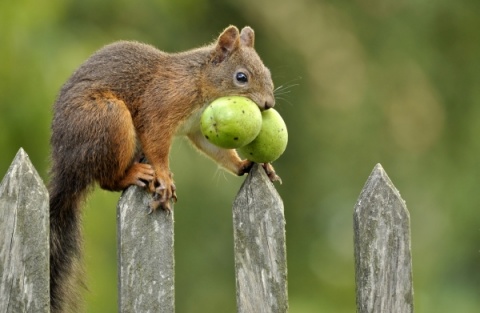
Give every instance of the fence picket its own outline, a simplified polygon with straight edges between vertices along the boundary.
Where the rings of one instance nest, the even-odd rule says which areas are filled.
[[[413,295],[412,272],[410,241],[410,217],[404,201],[380,164],[377,164],[368,179],[359,197],[354,210],[354,234],[356,277],[357,313],[373,312],[382,313],[386,312],[405,313],[413,313]]]
[[[48,192],[43,182],[23,149],[20,149],[17,154],[0,185],[0,312],[50,312],[49,279],[49,209]]]
[[[132,186],[125,191],[120,200],[117,209],[117,244],[119,280],[118,284],[119,302],[119,312],[138,312],[173,313],[175,309],[174,304],[174,251],[173,212],[168,216],[164,210],[158,210],[149,214],[147,209],[152,196],[136,186]]]
[[[237,296],[237,312],[242,313],[282,313],[288,310],[286,253],[285,240],[285,224],[283,202],[261,166],[257,164],[249,174],[241,188],[234,202],[233,209],[234,231],[234,244]]]

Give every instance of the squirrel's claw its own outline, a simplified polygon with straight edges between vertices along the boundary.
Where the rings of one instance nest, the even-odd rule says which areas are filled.
[[[133,163],[127,170],[123,178],[117,182],[114,186],[103,186],[107,189],[117,190],[121,190],[126,188],[131,185],[136,185],[140,187],[145,188],[153,182],[155,173],[151,165],[142,163]]]
[[[245,160],[243,161],[242,161],[241,165],[237,173],[238,176],[242,176],[247,173],[249,173],[252,168],[254,164],[255,163],[249,160]]]
[[[262,166],[264,169],[271,182],[273,182],[278,181],[281,185],[282,183],[282,179],[276,173],[273,167],[270,163],[263,163]]]
[[[176,203],[178,200],[176,193],[176,189],[175,185],[172,184],[172,196],[171,198],[174,203]]]
[[[151,214],[155,211],[160,207],[165,211],[166,211],[167,215],[170,215],[173,210],[173,204],[172,206],[173,199],[169,201],[164,203],[158,200],[152,200],[152,201],[149,206],[149,209],[147,214]]]
[[[273,166],[269,163],[261,163],[261,164],[270,180],[271,182],[279,181],[281,185],[282,184],[282,180],[281,179],[276,173]],[[249,173],[255,163],[251,161],[247,160],[243,160],[245,161],[242,161],[242,164],[237,173],[237,175],[241,176],[245,174],[245,173]]]
[[[173,209],[173,203],[177,201],[176,188],[174,184],[171,180],[167,183],[166,180],[158,179],[157,177],[157,186],[153,188],[153,193],[152,200],[149,207],[150,209],[149,214],[156,210],[160,208],[167,212],[167,215],[171,213]]]

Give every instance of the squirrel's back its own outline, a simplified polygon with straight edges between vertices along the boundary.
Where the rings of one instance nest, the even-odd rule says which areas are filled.
[[[55,105],[57,110],[60,106],[72,104],[71,98],[94,92],[103,91],[111,91],[121,98],[125,97],[126,102],[139,97],[150,83],[163,60],[167,57],[167,54],[149,45],[137,42],[119,41],[106,46],[97,51],[90,57],[77,69],[63,86]]]

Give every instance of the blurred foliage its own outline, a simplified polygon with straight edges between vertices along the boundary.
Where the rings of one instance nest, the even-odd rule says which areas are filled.
[[[275,165],[285,184],[277,187],[285,202],[288,247],[290,313],[328,312],[353,312],[355,305],[352,233],[352,211],[357,197],[375,162],[382,164],[406,201],[411,213],[415,303],[418,312],[473,312],[479,309],[480,254],[479,250],[480,226],[480,169],[477,158],[480,152],[480,43],[478,39],[480,2],[475,0],[448,1],[378,0],[221,1],[217,0],[95,1],[0,1],[0,173],[5,173],[18,148],[24,147],[44,179],[48,181],[51,106],[62,84],[81,62],[102,45],[121,39],[144,41],[170,52],[185,50],[210,42],[227,25],[250,25],[256,30],[256,46],[266,65],[271,69],[277,86],[284,85],[291,92],[277,96],[277,107],[289,126],[290,140],[287,152]],[[171,161],[178,189],[179,201],[175,208],[177,312],[235,312],[235,301],[231,215],[230,206],[242,180],[218,170],[215,164],[198,154],[183,140],[177,140],[172,150]],[[115,207],[119,194],[97,190],[87,203],[84,216],[88,285],[87,300],[88,312],[116,312],[116,264]]]

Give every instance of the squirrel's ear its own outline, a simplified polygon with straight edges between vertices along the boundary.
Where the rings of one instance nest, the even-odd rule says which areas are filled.
[[[254,33],[253,29],[248,26],[245,26],[241,31],[240,36],[242,45],[248,46],[253,48],[254,44]]]
[[[214,63],[220,63],[230,54],[236,49],[237,49],[240,43],[240,36],[238,28],[234,26],[230,26],[226,28],[218,38],[216,45]]]

